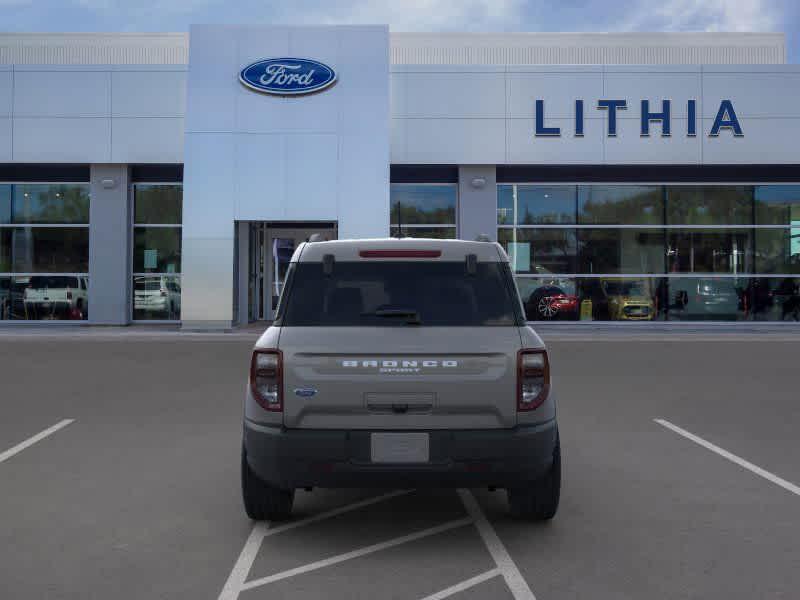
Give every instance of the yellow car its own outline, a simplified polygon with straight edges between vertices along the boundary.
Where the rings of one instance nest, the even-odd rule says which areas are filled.
[[[613,320],[652,320],[655,315],[655,307],[650,282],[646,280],[618,278],[620,279],[606,279],[601,281],[601,289],[608,311],[608,319]]]

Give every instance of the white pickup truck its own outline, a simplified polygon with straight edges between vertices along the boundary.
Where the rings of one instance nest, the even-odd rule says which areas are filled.
[[[88,305],[88,287],[86,278],[78,276],[50,275],[35,275],[30,277],[29,282],[23,293],[23,301],[26,319],[85,319]]]

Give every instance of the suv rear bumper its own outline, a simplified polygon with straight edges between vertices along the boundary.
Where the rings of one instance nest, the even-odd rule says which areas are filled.
[[[276,426],[266,426],[245,420],[244,445],[248,463],[257,476],[272,485],[285,489],[311,487],[510,487],[539,478],[550,467],[557,438],[557,427],[555,419],[543,424],[495,430],[430,430],[430,462],[422,464],[396,464],[372,463],[370,456],[370,430],[291,430]]]

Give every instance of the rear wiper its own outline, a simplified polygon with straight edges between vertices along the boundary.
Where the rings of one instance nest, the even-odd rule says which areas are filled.
[[[361,313],[361,316],[392,317],[406,317],[406,324],[421,325],[421,321],[418,313],[416,310],[403,308],[398,308],[396,309],[379,309],[372,312],[367,312]]]

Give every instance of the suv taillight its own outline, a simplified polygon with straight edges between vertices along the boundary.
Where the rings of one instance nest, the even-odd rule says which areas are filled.
[[[267,350],[255,349],[251,358],[250,380],[251,391],[255,399],[262,408],[269,411],[282,411],[282,353],[277,350]]]
[[[546,399],[549,391],[550,383],[549,364],[547,352],[543,348],[534,350],[520,350],[518,354],[518,370],[517,381],[518,389],[517,406],[519,411],[529,411],[538,408]]]

